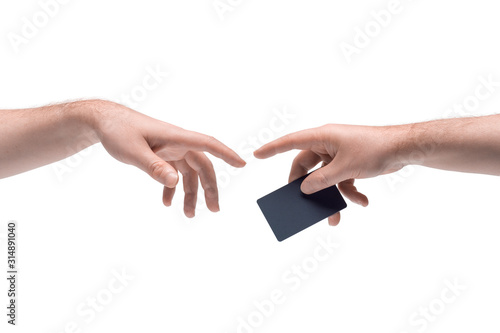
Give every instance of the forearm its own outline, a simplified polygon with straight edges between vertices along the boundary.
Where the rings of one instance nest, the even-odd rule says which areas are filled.
[[[500,115],[469,118],[447,119],[415,124],[404,125],[406,136],[401,142],[399,149],[399,155],[404,165],[413,164],[446,170],[487,174],[500,175]]]
[[[0,110],[0,178],[7,177],[57,161],[72,155],[100,141],[92,128],[92,115],[98,101],[78,101],[75,102],[30,109],[10,110]]]

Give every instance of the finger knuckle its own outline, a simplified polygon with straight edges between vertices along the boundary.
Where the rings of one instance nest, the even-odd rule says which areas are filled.
[[[189,188],[186,188],[184,189],[185,195],[186,200],[193,200],[196,193],[193,189]]]
[[[163,166],[163,162],[158,160],[153,162],[149,165],[149,170],[153,178],[158,179],[159,179],[163,176],[164,170]]]
[[[211,186],[207,186],[204,190],[205,190],[205,194],[209,197],[213,198],[218,196],[218,193],[217,188]]]
[[[196,202],[197,198],[195,194],[191,193],[186,193],[185,196],[184,201],[184,205],[188,210],[192,210],[195,209],[196,205]]]
[[[330,181],[329,177],[328,177],[323,173],[322,172],[318,174],[318,181],[323,185],[328,186],[330,185]]]
[[[334,125],[332,124],[327,124],[323,125],[318,128],[321,130],[317,132],[329,132],[333,130]]]
[[[213,136],[207,136],[206,141],[206,145],[207,147],[213,144],[216,144],[220,142]]]

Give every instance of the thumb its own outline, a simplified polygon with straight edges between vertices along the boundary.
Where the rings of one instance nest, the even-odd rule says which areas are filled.
[[[311,194],[332,186],[337,184],[346,179],[347,179],[345,169],[341,167],[336,163],[332,160],[327,166],[320,168],[312,173],[302,182],[301,187],[302,192],[306,194]]]
[[[165,186],[169,188],[173,188],[176,186],[179,179],[177,171],[174,167],[162,159],[158,156],[152,151],[148,147],[144,152],[138,159],[136,162],[136,166],[151,176],[151,177]]]

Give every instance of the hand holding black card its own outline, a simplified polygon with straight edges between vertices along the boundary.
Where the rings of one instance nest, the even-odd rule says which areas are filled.
[[[332,215],[347,207],[346,203],[340,193],[336,186],[330,187],[309,195],[304,194],[300,188],[302,181],[309,175],[306,175],[257,200],[258,205],[265,216],[278,241],[281,241],[291,236]]]

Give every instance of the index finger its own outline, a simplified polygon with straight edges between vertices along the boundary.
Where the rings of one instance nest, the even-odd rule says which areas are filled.
[[[317,129],[308,129],[286,135],[268,143],[258,149],[254,153],[255,157],[262,159],[268,158],[280,153],[282,153],[294,149],[298,149],[307,150],[311,148],[313,144],[317,142]]]
[[[220,158],[229,164],[235,167],[243,167],[246,163],[238,154],[215,138],[214,137],[191,131],[186,131],[182,133],[182,141],[187,143],[191,149],[199,151],[204,151],[208,152],[216,157]]]

